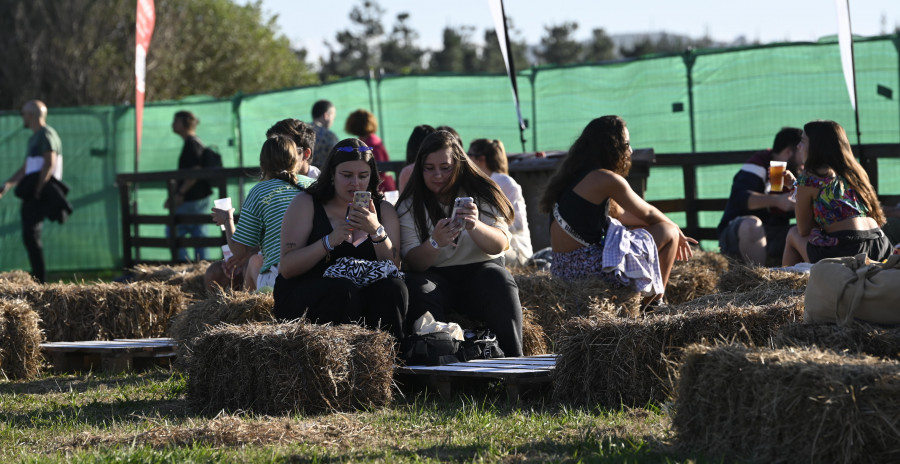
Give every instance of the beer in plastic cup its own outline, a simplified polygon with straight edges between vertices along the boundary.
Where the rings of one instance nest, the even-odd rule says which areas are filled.
[[[769,173],[771,190],[773,192],[781,192],[783,188],[784,173],[786,169],[786,162],[780,161],[770,161]]]
[[[230,249],[229,245],[226,244],[221,246],[222,251],[224,260],[226,261],[232,257],[233,255],[232,251]]]
[[[232,208],[231,198],[229,197],[214,200],[214,206],[219,209],[227,211]],[[225,225],[221,225],[220,227],[223,232],[225,229]]]

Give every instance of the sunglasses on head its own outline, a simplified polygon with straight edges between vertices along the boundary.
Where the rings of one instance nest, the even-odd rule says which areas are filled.
[[[342,147],[336,147],[335,150],[343,152],[354,152],[352,151],[365,152],[371,151],[375,148],[367,146],[354,147],[352,146],[344,146]]]

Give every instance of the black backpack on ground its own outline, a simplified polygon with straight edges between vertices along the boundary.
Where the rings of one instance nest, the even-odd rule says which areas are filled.
[[[449,333],[439,332],[408,336],[400,343],[400,357],[409,365],[443,365],[463,361],[504,357],[504,353],[499,347],[494,334],[486,329],[464,330],[464,340],[460,342],[452,337]]]

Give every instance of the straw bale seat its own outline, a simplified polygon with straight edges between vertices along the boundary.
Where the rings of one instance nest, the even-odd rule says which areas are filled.
[[[350,324],[334,326],[314,324],[299,320],[287,323],[254,323],[239,325],[222,324],[209,329],[195,338],[190,347],[191,353],[186,361],[188,381],[188,399],[198,411],[249,410],[263,414],[314,413],[386,405],[392,398],[392,378],[395,355],[393,338],[390,334]]]
[[[0,375],[14,379],[29,379],[38,375],[41,369],[42,359],[40,351],[40,345],[43,335],[39,327],[39,317],[26,300],[0,298]]]
[[[900,363],[866,356],[849,356],[813,349],[754,349],[735,344],[715,347],[696,345],[686,348],[680,370],[672,424],[678,446],[691,454],[700,454],[713,461],[778,463],[800,462],[896,462],[900,456]]]

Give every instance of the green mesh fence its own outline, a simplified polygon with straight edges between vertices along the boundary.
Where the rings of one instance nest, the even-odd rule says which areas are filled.
[[[525,133],[527,151],[567,149],[590,119],[605,114],[620,114],[627,120],[635,147],[653,147],[658,157],[673,153],[760,149],[768,147],[776,131],[786,125],[799,126],[812,119],[833,119],[841,123],[856,143],[856,126],[842,74],[836,42],[771,45],[728,50],[711,50],[603,64],[533,68],[519,73],[518,82],[522,113],[529,125]],[[330,99],[339,111],[333,129],[340,139],[350,136],[342,130],[347,114],[360,107],[373,112],[379,120],[379,132],[392,160],[404,160],[406,140],[415,124],[452,125],[466,143],[481,137],[501,139],[511,154],[523,150],[507,77],[502,75],[438,75],[348,79],[325,85],[217,99],[199,96],[178,101],[148,104],[145,109],[139,172],[175,170],[182,140],[170,130],[174,113],[182,108],[193,112],[202,120],[197,133],[205,143],[216,146],[226,167],[256,166],[265,131],[277,120],[290,117],[310,121],[310,108],[317,99]],[[70,198],[76,209],[68,224],[45,223],[44,244],[49,271],[116,268],[122,266],[121,221],[118,193],[114,183],[116,174],[135,172],[134,108],[122,107],[50,108],[48,123],[58,131],[63,142],[64,179],[72,188]],[[900,143],[900,35],[855,40],[855,56],[861,143]],[[19,200],[10,194],[0,201],[0,271],[29,268],[21,238]],[[22,166],[29,131],[23,128],[18,111],[0,112],[0,181]],[[727,197],[731,180],[739,165],[705,166],[698,169],[698,193],[701,198]],[[649,200],[680,198],[684,195],[680,168],[652,168],[646,195]],[[141,214],[164,214],[165,185],[142,184],[137,202]],[[879,193],[900,195],[900,160],[879,160]],[[141,259],[169,259],[168,250],[142,249]],[[721,214],[707,211],[700,216],[701,227],[715,227]],[[248,179],[240,193],[236,182],[229,183],[229,196],[242,199],[254,181]],[[165,236],[162,226],[141,226],[141,235]],[[672,214],[674,220],[684,225],[684,214]]]

